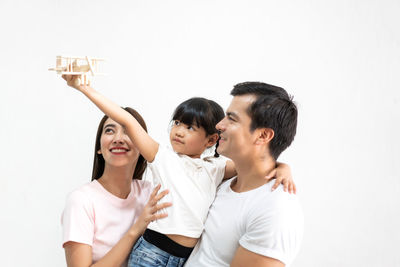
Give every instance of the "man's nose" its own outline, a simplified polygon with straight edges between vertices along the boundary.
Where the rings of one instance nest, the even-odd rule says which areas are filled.
[[[217,123],[216,128],[219,132],[222,132],[223,131],[225,127],[224,126],[224,122],[225,118],[222,119],[222,120]]]

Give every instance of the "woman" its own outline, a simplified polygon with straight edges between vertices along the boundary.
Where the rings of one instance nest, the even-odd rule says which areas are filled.
[[[127,257],[137,239],[142,235],[149,222],[166,217],[168,214],[155,214],[158,210],[169,207],[172,203],[165,203],[157,205],[158,201],[167,194],[167,190],[157,194],[160,186],[158,186],[151,192],[152,188],[150,183],[141,180],[142,176],[147,164],[125,132],[122,126],[106,116],[104,116],[99,125],[96,138],[94,162],[91,182],[82,186],[69,195],[62,217],[63,233],[63,245],[68,266],[117,266],[126,265]],[[147,131],[143,118],[133,108],[125,108],[140,124]]]

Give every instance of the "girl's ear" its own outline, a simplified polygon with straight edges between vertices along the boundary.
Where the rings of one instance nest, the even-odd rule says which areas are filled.
[[[206,143],[207,148],[211,147],[216,144],[216,141],[217,143],[219,137],[218,133],[213,134],[208,136],[208,140],[207,145]]]

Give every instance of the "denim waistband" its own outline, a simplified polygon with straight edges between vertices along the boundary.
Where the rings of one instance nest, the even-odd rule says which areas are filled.
[[[184,258],[188,258],[191,253],[193,249],[193,248],[183,246],[170,239],[170,238],[165,235],[155,231],[148,229],[147,228],[143,235],[143,238],[148,242],[154,245],[164,251],[174,256]]]

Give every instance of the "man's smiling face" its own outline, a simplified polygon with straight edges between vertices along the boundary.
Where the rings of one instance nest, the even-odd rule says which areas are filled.
[[[250,94],[235,96],[232,100],[230,105],[227,110],[225,118],[219,122],[216,127],[220,132],[220,138],[217,152],[229,158],[233,159],[238,156],[247,154],[255,140],[255,133],[250,132],[251,119],[247,112],[249,107],[256,99],[255,95]]]

